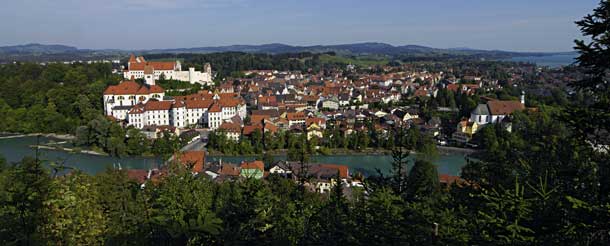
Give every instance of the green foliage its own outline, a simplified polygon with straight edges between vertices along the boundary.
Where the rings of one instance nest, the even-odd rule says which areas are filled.
[[[100,203],[101,196],[91,180],[91,177],[77,172],[65,177],[55,179],[50,185],[51,191],[47,200],[43,203],[45,207],[44,211],[45,223],[41,229],[45,241],[63,245],[86,245],[101,244],[104,238],[101,236],[106,233],[107,227],[106,216]]]
[[[9,244],[26,245],[34,243],[42,238],[38,230],[44,223],[44,203],[48,198],[50,191],[50,177],[47,171],[34,159],[25,157],[22,161],[4,170],[0,174],[0,242],[5,245]]]
[[[531,219],[532,213],[532,206],[531,201],[524,196],[525,188],[516,181],[514,189],[506,189],[486,191],[480,195],[485,203],[484,210],[479,211],[480,218],[478,222],[481,229],[480,234],[481,240],[487,243],[494,243],[498,245],[530,245],[534,240],[534,231],[525,225],[526,221]]]
[[[406,193],[409,200],[419,200],[430,197],[433,197],[439,194],[440,190],[439,178],[437,170],[435,165],[428,161],[422,160],[416,160],[414,165],[409,174],[407,181],[407,189]]]
[[[41,65],[29,63],[0,65],[0,84],[4,85],[0,89],[0,115],[3,115],[3,121],[0,125],[0,131],[7,132],[33,133],[37,132],[46,133],[74,133],[77,127],[93,119],[95,115],[101,115],[103,107],[100,99],[103,91],[107,85],[116,83],[120,80],[119,76],[111,74],[112,68],[110,64],[76,64],[72,65],[58,64]]]

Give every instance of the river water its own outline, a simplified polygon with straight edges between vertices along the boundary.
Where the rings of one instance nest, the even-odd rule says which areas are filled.
[[[146,169],[157,167],[162,164],[162,159],[153,157],[126,157],[118,159],[105,156],[101,156],[60,151],[39,149],[39,157],[47,162],[62,162],[67,166],[78,169],[90,174],[95,174],[109,168],[116,167],[120,164],[122,168],[131,169]],[[322,163],[347,165],[350,169],[350,173],[360,172],[366,175],[376,174],[376,168],[386,173],[391,169],[392,157],[388,155],[334,155],[332,156],[316,156],[312,157],[314,162]],[[23,138],[0,139],[0,154],[10,162],[16,162],[27,156],[35,156],[36,150],[28,146],[36,144],[36,137],[21,137]],[[458,153],[452,153],[450,154],[444,154],[434,161],[438,168],[439,173],[444,174],[459,175],[461,167],[465,165],[465,155]],[[256,157],[220,157],[212,156],[206,158],[206,161],[216,161],[221,160],[224,162],[239,163],[244,160],[252,160]],[[40,143],[43,144],[53,140],[40,137]],[[278,156],[276,160],[285,159],[285,157]],[[411,161],[409,167],[413,166]]]

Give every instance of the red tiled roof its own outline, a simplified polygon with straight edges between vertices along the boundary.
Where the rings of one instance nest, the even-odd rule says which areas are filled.
[[[239,124],[235,123],[223,122],[219,127],[219,129],[225,130],[227,132],[237,132],[237,133],[241,132],[241,127]]]
[[[219,104],[215,102],[216,103],[213,103],[211,107],[210,107],[208,111],[211,112],[222,112],[221,108]]]
[[[157,85],[150,85],[152,86],[145,85],[141,85],[134,81],[123,81],[117,85],[109,86],[106,89],[103,94],[106,95],[122,95],[135,94],[139,95],[155,93],[163,93],[164,89]]]
[[[231,164],[223,163],[220,169],[219,174],[230,176],[238,176],[240,175],[240,171],[239,168]]]
[[[154,110],[167,110],[171,109],[172,105],[172,101],[156,101],[150,100],[144,105],[144,109],[147,111]]]
[[[257,169],[263,171],[264,171],[264,163],[261,161],[255,161],[251,162],[242,162],[242,164],[240,166],[241,169]]]
[[[439,177],[440,183],[449,184],[455,183],[456,182],[460,182],[463,180],[458,176],[454,176],[446,174],[440,174]]]
[[[204,167],[205,156],[205,152],[203,151],[187,151],[180,154],[178,158],[181,163],[185,165],[192,165],[192,172],[198,173],[202,171]]]
[[[144,105],[140,103],[141,104],[134,105],[128,113],[131,114],[139,114],[144,112],[145,111],[144,109]]]
[[[163,70],[174,70],[175,66],[176,66],[176,62],[139,62],[129,64],[130,71],[137,70],[145,70],[146,66],[150,66],[156,70],[162,71]]]
[[[244,126],[243,131],[243,135],[245,135],[247,136],[251,134],[255,131],[257,130],[261,131],[262,127],[260,124],[256,124],[258,125],[248,125]]]
[[[108,86],[104,92],[105,95],[110,94],[119,95],[132,94],[136,94],[139,89],[140,89],[141,85],[134,81],[124,81],[118,84],[119,85]]]
[[[521,110],[525,109],[524,105],[522,104],[518,101],[505,101],[493,100],[495,101],[491,101],[487,102],[488,107],[491,114],[494,115],[505,115],[512,114],[514,111]]]
[[[326,124],[326,120],[324,118],[316,117],[306,118],[306,125],[309,126],[314,123],[316,123],[318,126]]]
[[[302,112],[293,112],[295,113],[290,112],[288,114],[287,112],[287,117],[285,117],[289,120],[305,120],[305,114]]]
[[[148,171],[141,169],[129,169],[128,171],[127,169],[127,174],[128,178],[135,181],[140,184],[144,183],[146,180],[148,175]]]
[[[321,167],[326,168],[335,169],[339,171],[339,174],[340,178],[348,178],[349,176],[349,171],[348,167],[344,165],[328,164],[320,164]]]
[[[187,100],[183,102],[186,104],[186,108],[192,109],[195,108],[205,108],[205,109],[209,108],[213,101],[209,100]]]
[[[150,85],[149,88],[149,93],[163,93],[164,91],[165,90],[161,87],[157,85]]]

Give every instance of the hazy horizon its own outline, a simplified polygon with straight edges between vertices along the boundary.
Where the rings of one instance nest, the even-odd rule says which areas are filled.
[[[377,42],[395,45],[418,45],[436,48],[448,48],[465,47],[474,49],[541,52],[572,52],[573,40],[583,38],[573,21],[579,20],[597,6],[598,0],[555,0],[495,2],[481,0],[465,1],[448,0],[411,2],[392,0],[372,2],[339,0],[330,2],[316,0],[304,2],[271,0],[265,1],[241,0],[121,0],[95,1],[61,0],[24,0],[5,3],[0,12],[0,31],[4,34],[0,46],[22,45],[31,43],[68,45],[83,49],[110,49],[133,50],[182,48],[240,45],[256,45],[278,43],[296,46],[328,45]]]

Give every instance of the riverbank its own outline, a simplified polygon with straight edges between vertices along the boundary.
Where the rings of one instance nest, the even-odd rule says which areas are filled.
[[[313,156],[332,156],[341,155],[364,156],[385,156],[393,154],[391,150],[381,149],[376,149],[371,148],[359,151],[347,149],[329,149],[329,152],[327,154],[317,153]],[[463,155],[475,153],[479,150],[467,148],[454,147],[442,146],[437,146],[439,153],[444,155],[451,154],[459,154]],[[239,154],[226,154],[216,150],[208,150],[208,156],[213,157],[230,157],[247,156],[256,157],[260,155],[260,154],[243,155]],[[266,152],[274,156],[287,156],[287,149],[282,149],[280,150],[272,150]],[[411,154],[416,154],[416,152],[411,151]]]
[[[108,154],[90,150],[83,150],[76,148],[69,148],[57,146],[41,145],[29,145],[30,148],[34,148],[52,150],[63,151],[73,153],[77,153],[93,155],[101,156],[105,156]]]
[[[468,148],[455,147],[441,146],[439,146],[437,144],[437,149],[442,153],[447,153],[452,154],[457,153],[470,154],[478,152],[480,150]]]
[[[62,140],[74,140],[76,136],[68,134],[63,134],[47,133],[49,134],[41,133],[32,133],[28,134],[12,133],[3,132],[1,133],[0,134],[0,139],[22,138],[25,137],[34,137],[39,136],[48,138],[52,138]]]

